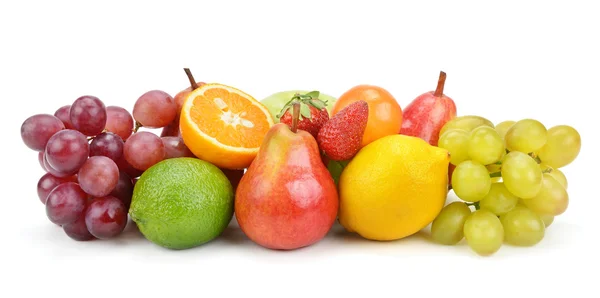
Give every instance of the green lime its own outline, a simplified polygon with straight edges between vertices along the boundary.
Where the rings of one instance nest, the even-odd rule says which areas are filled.
[[[220,235],[232,219],[234,206],[234,193],[231,183],[222,171],[217,167],[205,161],[194,158],[172,158],[160,162],[145,171],[136,183],[129,213],[132,219],[146,239],[160,246],[172,249],[186,249],[198,246],[208,242]]]

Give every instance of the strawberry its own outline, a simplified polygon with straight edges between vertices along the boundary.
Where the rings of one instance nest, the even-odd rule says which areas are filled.
[[[331,160],[343,161],[351,159],[361,148],[362,138],[367,124],[369,109],[367,102],[361,100],[353,103],[344,108],[328,121],[325,124],[320,131],[317,139],[319,147]]]
[[[321,128],[329,119],[329,114],[326,108],[326,101],[320,100],[318,97],[320,92],[314,91],[306,94],[305,95],[297,94],[288,102],[277,116],[280,120],[281,123],[284,123],[291,127],[292,125],[292,108],[294,103],[300,103],[300,115],[297,128],[308,132],[317,140],[318,133]]]

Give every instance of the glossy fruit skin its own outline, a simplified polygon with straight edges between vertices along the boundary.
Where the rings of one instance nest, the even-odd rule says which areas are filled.
[[[67,182],[61,184],[53,189],[49,194],[46,201],[46,213],[50,221],[58,225],[63,225],[71,223],[78,219],[85,209],[87,201],[87,194],[81,189],[77,183],[73,182]]]
[[[450,158],[447,150],[430,145],[420,138],[398,134],[394,134],[380,139],[362,148],[343,170],[339,179],[339,192],[340,200],[339,223],[350,232],[355,232],[367,239],[379,241],[397,240],[417,233],[433,221],[443,208],[447,198],[448,188],[446,175]]]
[[[90,234],[99,239],[108,239],[118,235],[125,229],[128,220],[126,208],[122,201],[112,196],[105,196],[107,197],[95,198],[88,206],[85,215],[85,223]]]
[[[45,204],[48,196],[53,189],[59,185],[63,183],[70,182],[76,182],[77,180],[76,176],[60,177],[56,177],[49,173],[47,173],[41,177],[38,182],[37,187],[37,193],[40,200],[44,204]]]
[[[134,121],[133,117],[130,112],[125,109],[121,107],[115,106],[106,106],[107,117],[106,126],[106,130],[114,133],[121,137],[124,142],[132,135],[134,127]]]
[[[151,90],[140,96],[134,105],[132,113],[134,119],[143,126],[150,128],[162,128],[170,124],[177,117],[178,113],[177,107],[173,98],[166,92],[159,90]]]
[[[74,101],[70,108],[69,115],[73,128],[88,136],[94,136],[101,133],[106,126],[107,120],[107,112],[104,104],[98,97],[86,95],[80,97]]]
[[[331,116],[333,117],[345,107],[354,102],[361,100],[366,101],[369,106],[369,117],[362,142],[362,147],[376,140],[389,135],[400,133],[403,120],[403,113],[402,109],[390,92],[381,87],[372,85],[358,85],[350,89],[340,96],[333,107]]]
[[[457,116],[457,111],[455,103],[450,97],[443,95],[438,97],[434,95],[434,90],[420,95],[405,107],[403,111],[403,116],[401,134],[418,137],[421,138],[433,146],[437,146],[438,141],[441,129],[447,122],[453,119]]]
[[[309,133],[301,130],[294,134],[286,124],[280,123],[273,126],[267,134],[256,158],[252,163],[238,185],[235,202],[235,215],[241,229],[252,241],[266,248],[281,250],[291,250],[311,245],[321,240],[331,228],[336,218],[339,204],[336,186],[327,169],[323,164],[316,141]]]
[[[24,143],[28,148],[39,152],[44,150],[49,140],[53,135],[62,130],[65,129],[63,122],[58,118],[52,115],[46,114],[37,114],[26,119],[21,126],[21,136]]]
[[[74,240],[79,241],[88,241],[96,238],[89,232],[85,223],[85,211],[78,219],[71,223],[62,226],[63,230],[67,236]]]

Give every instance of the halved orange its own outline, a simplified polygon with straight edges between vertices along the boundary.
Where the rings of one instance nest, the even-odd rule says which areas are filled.
[[[184,102],[180,118],[180,125],[181,135],[184,142],[194,155],[221,168],[230,169],[240,169],[247,168],[256,156],[266,134],[274,124],[274,120],[266,107],[247,93],[233,87],[216,83],[202,85],[190,93]]]

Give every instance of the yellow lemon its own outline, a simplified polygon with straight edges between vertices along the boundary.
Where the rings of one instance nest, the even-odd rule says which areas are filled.
[[[339,221],[346,230],[357,233],[366,239],[382,241],[397,240],[414,234],[432,222],[442,209],[446,200],[448,180],[449,152],[444,149],[432,146],[420,138],[402,135],[391,135],[379,139],[362,148],[343,171],[339,181],[340,197]]]

